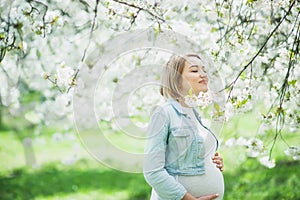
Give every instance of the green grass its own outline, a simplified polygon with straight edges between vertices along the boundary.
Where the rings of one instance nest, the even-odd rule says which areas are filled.
[[[15,169],[0,178],[0,199],[6,200],[15,199],[85,199],[122,200],[136,200],[149,199],[149,196],[151,188],[145,182],[142,174],[131,174],[109,169],[102,166],[90,160],[81,160],[74,165],[70,166],[65,166],[58,163],[52,163],[44,165],[39,169],[29,169],[25,167]],[[300,173],[299,162],[280,162],[276,168],[272,169],[268,169],[262,166],[253,159],[249,159],[243,163],[238,169],[233,172],[224,172],[225,186],[225,199],[229,200],[234,199],[246,199],[267,200],[276,199],[295,200],[300,198],[300,184],[299,175]]]
[[[131,174],[109,169],[102,166],[91,161],[81,160],[74,165],[70,166],[64,166],[58,163],[53,163],[44,165],[40,169],[36,170],[24,168],[15,169],[0,179],[0,199],[125,199],[142,199],[150,192],[150,188],[146,184],[142,175]]]
[[[295,200],[300,199],[300,181],[299,177],[300,173],[300,162],[279,162],[276,168],[270,169],[264,167],[260,165],[257,161],[253,159],[249,159],[243,163],[240,167],[233,172],[229,173],[224,173],[225,177],[225,199],[231,200],[232,199],[245,199],[268,200]]]

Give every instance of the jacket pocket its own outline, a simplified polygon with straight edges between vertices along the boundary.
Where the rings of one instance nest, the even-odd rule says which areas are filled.
[[[174,156],[173,160],[174,159],[180,162],[186,162],[191,159],[188,158],[191,156],[192,156],[192,145],[194,136],[193,129],[189,127],[187,128],[174,128],[171,132],[172,136],[172,140],[170,144],[171,145],[172,145],[171,149],[173,150]]]

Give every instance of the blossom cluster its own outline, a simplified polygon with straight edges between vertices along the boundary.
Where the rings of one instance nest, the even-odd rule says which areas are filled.
[[[285,152],[285,153],[287,156],[291,156],[294,160],[300,160],[300,147],[296,146],[292,146],[288,148]]]
[[[208,92],[200,92],[198,93],[200,94],[196,95],[191,92],[190,93],[190,94],[185,96],[184,99],[184,101],[188,106],[193,107],[200,107],[204,108],[211,104],[212,103],[212,99],[210,93]],[[190,91],[192,91],[191,89]]]

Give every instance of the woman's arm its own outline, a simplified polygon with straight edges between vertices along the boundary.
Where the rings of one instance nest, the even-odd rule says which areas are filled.
[[[175,179],[175,178],[168,174],[165,168],[165,162],[166,148],[167,144],[169,120],[166,113],[161,109],[160,111],[153,114],[150,121],[147,132],[147,139],[145,147],[145,155],[144,172],[144,176],[149,185],[152,186],[159,196],[164,199],[181,200],[185,196],[187,192],[185,188],[179,183]]]

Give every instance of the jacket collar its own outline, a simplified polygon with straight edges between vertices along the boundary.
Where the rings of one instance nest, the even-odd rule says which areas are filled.
[[[176,100],[174,99],[168,99],[168,102],[174,107],[177,112],[181,114],[186,116],[187,114],[182,108],[181,104]],[[202,120],[201,122],[201,117],[197,110],[193,107],[193,110],[196,116],[196,117],[201,125],[211,133],[216,140],[217,144],[216,146],[216,150],[217,150],[219,146],[219,142],[216,136],[210,129],[203,125]]]
[[[183,108],[182,107],[182,106],[177,100],[173,99],[168,99],[168,102],[174,107],[177,112],[183,115],[187,115],[187,114]],[[193,110],[195,114],[199,119],[200,117],[200,115],[197,110],[193,107]]]
[[[173,99],[168,99],[168,102],[174,107],[177,112],[183,115],[184,115],[188,114],[183,110],[181,105],[177,100]]]

